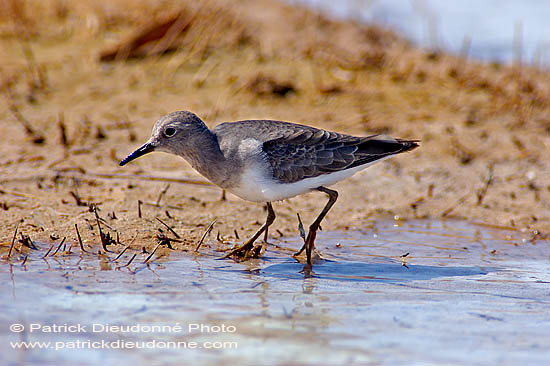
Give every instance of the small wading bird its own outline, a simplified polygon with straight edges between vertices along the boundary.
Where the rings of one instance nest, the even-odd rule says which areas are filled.
[[[327,193],[329,200],[310,228],[303,247],[295,256],[306,250],[307,262],[311,266],[311,257],[317,232],[323,219],[337,199],[339,193],[326,187],[351,176],[355,173],[389,157],[416,148],[418,141],[398,139],[382,135],[358,137],[322,130],[308,126],[279,121],[265,120],[251,120],[223,123],[211,130],[193,112],[179,111],[168,114],[157,121],[153,128],[152,135],[146,143],[120,162],[121,166],[149,152],[158,151],[174,154],[182,157],[189,162],[194,169],[218,186],[245,200],[266,203],[268,212],[265,224],[246,242],[223,257],[236,256],[246,257],[259,252],[254,247],[254,242],[274,221],[276,216],[271,203],[315,190]]]

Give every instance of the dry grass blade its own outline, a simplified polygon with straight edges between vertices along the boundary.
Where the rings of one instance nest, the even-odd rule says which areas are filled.
[[[42,259],[45,259],[49,254],[55,245],[56,244],[52,244],[52,245],[48,250],[44,256],[43,255]]]
[[[134,254],[128,262],[124,265],[119,268],[129,267],[128,266],[130,265],[137,255],[138,254]]]
[[[71,242],[71,243],[67,251],[66,250],[66,254],[70,254],[73,252],[71,252],[74,242]]]
[[[126,252],[130,245],[127,245],[112,261],[115,262]]]
[[[180,237],[170,226],[160,219],[161,218],[156,217],[157,222],[158,221],[166,227],[176,238],[180,239]]]
[[[84,253],[88,253],[88,251],[84,248],[83,244],[78,228],[77,224],[75,224],[75,228],[81,251]]]
[[[8,254],[8,259],[10,258],[12,253],[15,242],[15,241],[17,234],[19,226],[19,223],[18,223],[15,230],[14,235],[12,239],[12,240]]]
[[[441,213],[441,217],[446,217],[455,209],[466,201],[469,195],[464,195],[466,196],[461,197],[454,205],[445,210]]]
[[[159,243],[150,254],[144,261],[143,263],[148,263],[149,261],[155,253],[157,250],[162,244]]]
[[[67,135],[66,129],[65,120],[63,112],[59,112],[58,122],[58,126],[60,134],[60,143],[65,147],[69,147],[70,144]]]
[[[217,220],[217,218],[215,218],[208,226],[205,231],[199,242],[196,247],[194,251],[197,252],[208,234],[212,231],[213,227]]]
[[[18,235],[22,237],[18,240],[20,244],[21,242],[21,247],[19,247],[19,251],[21,251],[21,248],[26,247],[30,249],[38,249],[29,236],[22,233],[18,233],[20,234]]]
[[[173,249],[172,245],[171,244],[172,242],[176,242],[180,243],[184,241],[177,239],[166,237],[162,232],[156,235],[158,242],[158,244],[165,246],[169,249]]]
[[[170,184],[168,183],[159,194],[158,198],[155,205],[160,206],[160,202],[162,198],[167,192],[170,187]]]
[[[38,144],[43,144],[46,140],[43,134],[36,132],[30,123],[24,117],[19,110],[19,108],[14,104],[10,104],[9,109],[12,114],[19,123],[24,127],[27,134],[31,139],[33,143]]]
[[[56,255],[61,247],[64,243],[66,239],[66,237],[64,237],[56,249],[52,254],[52,255]]]
[[[484,181],[484,186],[477,191],[476,194],[477,198],[477,202],[476,204],[477,206],[481,205],[486,194],[489,188],[492,184],[494,181],[494,165],[489,163],[488,167],[488,171],[486,179]]]
[[[107,246],[109,245],[116,244],[116,242],[110,235],[110,233],[104,233],[101,227],[100,223],[100,219],[96,209],[94,209],[94,212],[99,232],[102,246],[106,253],[107,252],[113,252],[109,250],[108,250]]]
[[[84,202],[78,194],[78,191],[77,193],[75,188],[75,191],[70,191],[69,194],[75,199],[77,206],[89,206],[88,202]]]
[[[134,242],[138,235],[138,232],[136,232],[136,233],[129,244],[125,246],[125,248],[117,255],[118,256],[111,261],[116,262],[129,248]]]

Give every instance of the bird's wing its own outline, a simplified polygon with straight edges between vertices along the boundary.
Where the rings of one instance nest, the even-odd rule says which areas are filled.
[[[314,129],[298,131],[290,135],[269,140],[263,143],[263,149],[272,168],[273,176],[282,183],[292,183],[305,178],[314,177],[367,164],[391,155],[406,151],[418,146],[415,141],[395,139],[387,136],[376,135],[365,137],[358,137]]]

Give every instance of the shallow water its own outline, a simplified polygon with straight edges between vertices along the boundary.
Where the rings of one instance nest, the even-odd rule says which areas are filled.
[[[0,265],[2,295],[0,319],[0,365],[29,365],[166,364],[203,364],[282,365],[447,364],[490,364],[509,365],[543,363],[550,359],[550,242],[538,239],[533,233],[503,230],[462,222],[409,221],[380,223],[366,232],[333,232],[320,234],[316,243],[327,260],[314,266],[312,274],[288,255],[301,245],[296,237],[275,240],[263,259],[239,263],[216,260],[217,253],[196,256],[175,252],[144,265],[141,253],[128,267],[122,267],[134,253],[125,254],[118,264],[98,255],[76,253],[41,259],[47,248],[32,252],[24,265],[17,261]],[[46,349],[14,349],[11,342],[43,342]],[[10,331],[16,323],[26,328],[22,332]],[[113,329],[119,325],[134,326],[127,329]],[[121,345],[139,347],[124,350]]]

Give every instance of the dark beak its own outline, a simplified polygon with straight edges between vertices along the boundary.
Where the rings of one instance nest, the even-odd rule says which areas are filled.
[[[120,162],[119,165],[122,166],[126,165],[127,163],[140,157],[150,152],[154,151],[155,148],[151,142],[148,142],[133,152]]]

